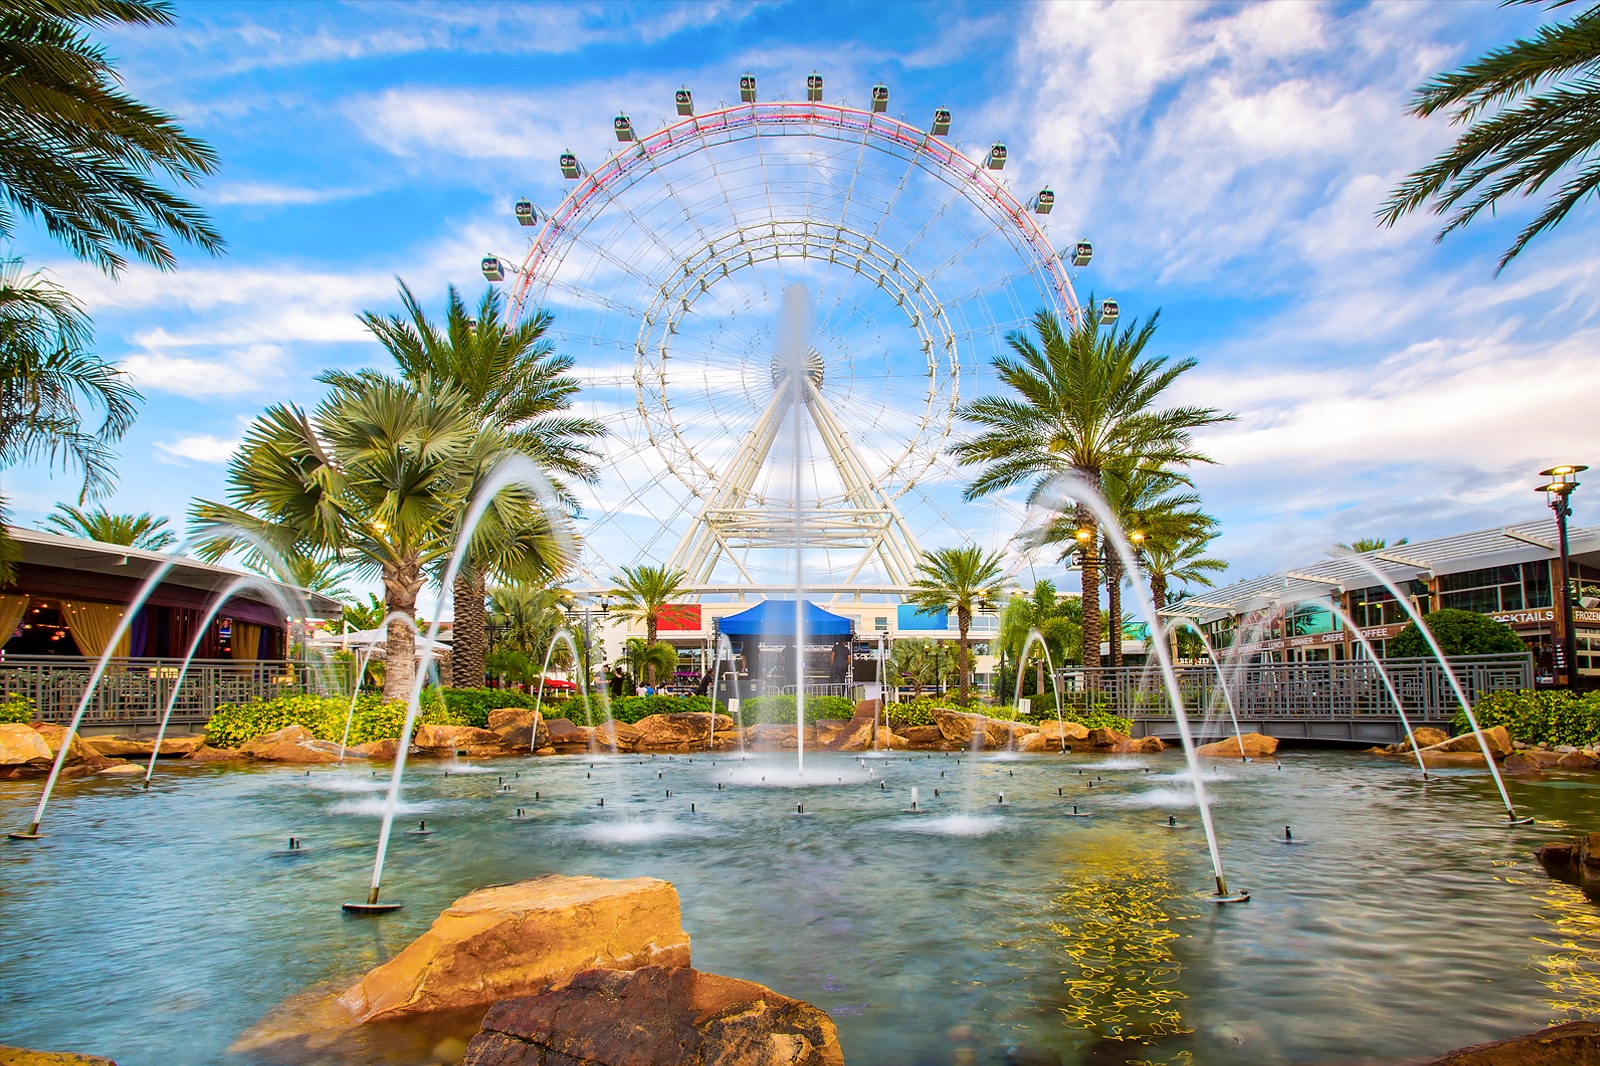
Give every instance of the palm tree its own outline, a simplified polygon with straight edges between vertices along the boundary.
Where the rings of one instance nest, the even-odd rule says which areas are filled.
[[[1030,594],[1014,594],[1002,612],[1000,623],[1000,643],[1005,652],[1009,652],[1016,665],[1017,681],[1013,695],[1022,695],[1022,671],[1026,664],[1022,658],[1029,635],[1036,630],[1042,638],[1056,666],[1073,660],[1081,655],[1081,598],[1059,595],[1053,582],[1040,579]],[[1045,689],[1045,657],[1040,655],[1035,661],[1035,691],[1042,694]]]
[[[79,503],[107,491],[113,482],[112,447],[133,423],[140,396],[124,373],[87,349],[93,337],[89,320],[71,295],[36,274],[24,274],[20,260],[0,260],[0,469],[41,459],[64,470],[79,469],[83,475]],[[9,577],[17,549],[4,532],[3,503],[0,499],[0,577]],[[88,423],[98,413],[99,425]]]
[[[970,546],[943,548],[924,552],[908,601],[925,611],[955,610],[958,629],[960,702],[965,706],[970,696],[970,643],[968,635],[973,614],[980,601],[999,599],[1005,580],[999,552],[984,553],[979,547]]]
[[[1107,502],[1138,552],[1143,556],[1145,546],[1154,538],[1184,530],[1202,522],[1214,524],[1214,520],[1198,511],[1200,497],[1192,491],[1177,491],[1179,487],[1190,485],[1186,476],[1169,469],[1108,469],[1103,483]],[[1121,588],[1124,577],[1124,567],[1109,538],[1102,536],[1103,556],[1106,564],[1108,640],[1112,667],[1123,666]]]
[[[400,292],[405,314],[385,316],[365,311],[361,320],[391,355],[404,379],[415,382],[425,378],[454,387],[474,406],[482,420],[504,432],[516,450],[530,457],[549,474],[561,499],[573,507],[573,498],[562,479],[596,480],[598,455],[588,442],[604,436],[604,427],[597,421],[568,414],[580,385],[569,373],[574,359],[557,353],[546,335],[552,316],[542,311],[516,325],[506,321],[501,292],[488,288],[473,313],[454,286],[449,287],[443,324],[432,323],[412,291],[401,281]],[[473,558],[458,573],[453,590],[454,612],[451,681],[456,688],[482,685],[487,644],[485,602],[488,577],[513,578],[504,566],[514,559]],[[319,380],[354,388],[377,373],[329,371]]]
[[[1600,192],[1600,77],[1600,5],[1593,5],[1567,21],[1542,26],[1536,34],[1492,51],[1459,70],[1438,75],[1418,90],[1409,111],[1422,119],[1446,110],[1452,124],[1467,127],[1448,150],[1401,182],[1378,215],[1386,227],[1424,206],[1433,214],[1448,217],[1436,240],[1466,225],[1486,209],[1493,215],[1502,199],[1516,193],[1529,198],[1560,179],[1541,212],[1523,228],[1499,260],[1497,274],[1540,233],[1559,224],[1579,202]]]
[[[920,697],[925,686],[936,682],[935,672],[937,663],[934,642],[925,638],[909,638],[896,641],[890,651],[888,671],[900,683],[912,684],[914,698]]]
[[[1210,587],[1214,585],[1210,575],[1226,570],[1228,562],[1206,555],[1207,548],[1217,534],[1211,527],[1197,525],[1188,529],[1166,533],[1158,532],[1148,537],[1143,551],[1145,568],[1149,581],[1151,598],[1158,611],[1170,604],[1170,584],[1177,582]]]
[[[1071,471],[1098,492],[1107,468],[1157,469],[1211,461],[1193,446],[1191,432],[1234,418],[1211,407],[1186,406],[1153,409],[1160,396],[1183,374],[1197,364],[1191,357],[1169,364],[1166,358],[1143,355],[1157,328],[1159,311],[1142,326],[1133,320],[1119,333],[1112,327],[1102,333],[1099,309],[1092,299],[1067,331],[1049,311],[1038,311],[1034,320],[1035,339],[1018,330],[1006,338],[1015,355],[994,360],[1001,380],[1015,395],[982,397],[962,406],[961,415],[979,427],[979,432],[951,448],[961,463],[983,468],[964,494],[970,500],[1032,481],[1028,502],[1038,502],[1055,476]],[[1091,512],[1080,506],[1074,513],[1075,538],[1087,546],[1083,569],[1083,657],[1088,684],[1098,683],[1101,618],[1099,606],[1098,526]]]
[[[636,636],[625,640],[621,658],[624,666],[638,686],[642,680],[644,684],[653,685],[659,673],[671,674],[676,669],[678,658],[676,649],[665,643],[647,641]]]
[[[125,266],[124,251],[165,270],[176,265],[167,234],[217,254],[224,241],[198,208],[150,178],[152,171],[191,186],[218,169],[217,155],[207,145],[185,134],[170,116],[144,106],[120,90],[118,75],[101,48],[82,32],[87,26],[173,25],[171,6],[149,0],[11,0],[0,18],[0,182],[0,240],[13,238],[16,219],[12,209],[38,221],[77,256],[116,276]]]
[[[190,514],[212,557],[242,547],[247,558],[263,554],[243,544],[241,530],[271,545],[281,553],[347,559],[355,573],[382,580],[386,612],[414,618],[417,598],[430,573],[445,564],[455,547],[461,516],[484,470],[512,447],[504,435],[482,424],[475,406],[450,386],[373,377],[352,388],[336,384],[311,416],[294,406],[274,405],[251,427],[228,469],[229,504],[197,500]],[[549,513],[531,494],[513,486],[496,495],[468,550],[499,551],[512,542],[534,565],[555,574],[570,562],[556,528],[566,515]],[[412,629],[397,617],[387,629],[384,699],[407,698],[414,677],[415,647]]]
[[[348,626],[348,630],[359,632],[374,629],[381,625],[387,612],[384,600],[374,593],[369,593],[365,601],[356,600],[344,602],[340,626]]]
[[[1360,538],[1350,544],[1341,546],[1358,553],[1372,552],[1381,550],[1389,546],[1385,538]],[[1394,542],[1396,546],[1408,544],[1408,538],[1401,538]]]
[[[114,514],[103,508],[83,509],[64,503],[57,503],[55,512],[47,516],[46,523],[66,535],[85,538],[102,543],[132,547],[149,551],[162,551],[176,542],[176,534],[167,527],[168,518],[151,516],[148,512],[137,514]]]
[[[618,598],[618,602],[612,605],[612,612],[626,620],[643,622],[646,628],[646,640],[648,644],[656,644],[661,610],[685,592],[683,583],[687,575],[683,570],[670,571],[664,568],[644,565],[634,567],[623,567],[618,577],[613,578],[613,587],[608,594]]]

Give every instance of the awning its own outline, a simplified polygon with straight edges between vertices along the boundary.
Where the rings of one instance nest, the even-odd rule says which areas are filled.
[[[322,649],[348,648],[354,650],[383,650],[387,644],[388,630],[384,628],[371,630],[342,633],[327,631],[317,634],[311,641],[312,647]],[[432,642],[435,650],[448,649],[451,639],[451,632],[441,630],[436,641]],[[430,643],[424,636],[418,635],[415,639],[418,652],[422,651]]]
[[[722,618],[718,627],[720,632],[731,637],[762,636],[794,636],[796,614],[795,601],[781,600],[766,600],[743,612]],[[805,631],[808,638],[850,636],[853,631],[852,620],[829,612],[806,600],[803,606]]]

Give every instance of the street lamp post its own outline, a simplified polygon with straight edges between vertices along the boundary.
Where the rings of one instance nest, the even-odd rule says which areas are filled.
[[[1559,567],[1560,585],[1557,603],[1561,620],[1561,637],[1554,643],[1556,669],[1564,685],[1570,688],[1575,677],[1575,645],[1571,590],[1568,521],[1571,514],[1570,496],[1579,485],[1576,475],[1589,467],[1569,464],[1556,466],[1540,472],[1540,476],[1549,479],[1535,490],[1546,493],[1547,503],[1557,518],[1559,541]]]
[[[583,649],[584,663],[579,665],[582,674],[591,690],[595,682],[592,653],[593,644],[591,627],[592,605],[586,601],[581,608],[576,608],[570,598],[565,604],[566,613],[570,619],[581,610],[583,622]],[[602,595],[599,607],[600,614],[605,617],[609,612],[609,604],[606,597]]]

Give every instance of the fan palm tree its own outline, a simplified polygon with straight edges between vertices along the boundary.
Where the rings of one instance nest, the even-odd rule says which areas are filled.
[[[0,260],[0,469],[41,459],[64,470],[81,470],[83,477],[79,503],[107,491],[113,482],[112,447],[133,423],[140,396],[124,373],[87,349],[93,337],[89,319],[69,293],[36,274],[24,274],[20,260]],[[4,530],[3,503],[0,499],[0,577],[9,577],[17,552]]]
[[[1022,658],[1029,635],[1037,630],[1056,665],[1076,660],[1081,654],[1081,598],[1059,595],[1053,582],[1040,579],[1030,594],[1014,594],[1002,612],[1000,623],[1000,642],[1004,651],[1009,653],[1016,665],[1017,673],[1016,695],[1022,695],[1022,671],[1027,664]],[[1040,655],[1035,661],[1035,691],[1041,693],[1045,690],[1045,657]]]
[[[512,448],[505,436],[482,424],[476,407],[458,391],[425,378],[416,383],[372,376],[355,388],[335,385],[310,417],[296,406],[274,405],[251,427],[228,469],[229,504],[198,500],[190,512],[194,526],[213,558],[240,547],[248,559],[263,554],[243,541],[241,532],[254,536],[283,554],[348,559],[354,573],[382,580],[386,612],[414,618],[417,598],[431,572],[444,564],[455,548],[461,516],[484,471]],[[522,552],[532,565],[554,574],[570,563],[559,527],[566,515],[551,512],[525,491],[513,486],[496,495],[469,544],[469,551]],[[415,645],[412,629],[397,617],[387,629],[384,699],[408,697],[414,675]]]
[[[961,463],[982,468],[964,494],[969,501],[1031,481],[1029,503],[1038,502],[1054,478],[1068,470],[1099,492],[1107,468],[1156,469],[1210,461],[1192,442],[1192,431],[1234,419],[1214,408],[1194,406],[1154,408],[1164,392],[1197,362],[1190,357],[1176,362],[1144,354],[1157,328],[1159,312],[1142,325],[1133,320],[1119,333],[1113,327],[1102,332],[1099,308],[1092,300],[1067,330],[1051,312],[1041,310],[1034,318],[1034,337],[1017,330],[1006,338],[1015,356],[997,357],[994,365],[1011,395],[981,397],[962,406],[961,414],[979,430],[951,449]],[[1087,683],[1097,684],[1101,627],[1098,590],[1100,575],[1095,551],[1086,551],[1083,570],[1083,656]],[[1092,549],[1100,540],[1094,515],[1080,505],[1074,513],[1075,538]]]
[[[176,534],[167,527],[168,519],[147,514],[114,514],[103,508],[82,509],[65,503],[57,503],[55,511],[46,517],[46,524],[65,535],[85,538],[102,543],[126,546],[151,551],[162,551],[176,542]]]
[[[986,553],[974,545],[925,551],[907,601],[925,611],[954,610],[958,631],[958,662],[960,702],[966,705],[970,695],[970,648],[969,634],[973,613],[982,600],[999,600],[1005,581],[999,552]]]
[[[360,318],[393,358],[402,377],[414,382],[425,378],[454,387],[475,407],[481,419],[503,431],[515,449],[533,459],[550,476],[558,494],[571,507],[574,501],[563,480],[595,481],[598,455],[589,442],[605,435],[599,421],[569,414],[580,383],[569,374],[573,358],[557,354],[547,334],[552,318],[542,311],[515,325],[506,320],[501,292],[488,288],[473,312],[454,286],[449,287],[443,324],[432,322],[411,290],[402,281],[399,287],[405,314],[385,316],[366,311]],[[488,577],[512,578],[503,565],[513,560],[474,557],[459,570],[455,583],[451,684],[468,688],[482,684],[487,641],[485,602]],[[378,372],[329,372],[319,380],[355,389]]]
[[[642,622],[646,628],[646,640],[649,645],[656,643],[662,609],[685,592],[683,583],[687,576],[685,572],[646,565],[623,567],[619,576],[615,577],[609,594],[619,600],[611,606],[612,613],[627,620]]]
[[[102,48],[83,33],[88,26],[171,25],[174,20],[170,5],[149,0],[9,0],[0,20],[0,240],[13,237],[17,212],[36,220],[80,258],[115,276],[126,265],[125,252],[165,270],[176,265],[168,234],[217,254],[224,242],[200,209],[151,179],[154,172],[191,187],[218,168],[213,149],[185,134],[171,117],[138,102],[120,90],[118,75]]]
[[[896,679],[896,683],[907,683],[912,686],[914,699],[920,697],[924,688],[936,682],[937,659],[935,655],[935,643],[925,638],[909,638],[896,641],[891,648],[888,665],[888,673]]]
[[[1521,230],[1499,261],[1497,274],[1539,234],[1559,224],[1581,200],[1600,193],[1600,32],[1600,4],[1594,4],[1566,21],[1543,26],[1534,35],[1495,49],[1457,71],[1439,74],[1418,90],[1409,111],[1422,119],[1446,111],[1452,124],[1467,127],[1448,150],[1401,182],[1379,213],[1380,222],[1388,227],[1421,208],[1447,218],[1435,241],[1464,226],[1486,209],[1493,215],[1502,200],[1516,193],[1529,198],[1559,180],[1540,213]],[[1568,6],[1573,0],[1562,0],[1551,7]]]
[[[1360,538],[1350,544],[1341,546],[1358,553],[1372,552],[1381,550],[1389,546],[1386,538]],[[1408,543],[1408,538],[1401,538],[1394,543],[1397,547]]]

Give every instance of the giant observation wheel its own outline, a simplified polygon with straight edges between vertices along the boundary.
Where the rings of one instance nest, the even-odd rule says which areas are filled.
[[[959,498],[965,479],[946,455],[960,403],[980,389],[1007,334],[1043,307],[1070,319],[1079,313],[1071,271],[1089,261],[1088,242],[1053,243],[1046,227],[1056,198],[1047,187],[1019,196],[1005,182],[1006,146],[990,139],[975,153],[952,141],[950,112],[938,109],[925,129],[888,115],[888,88],[873,86],[866,109],[822,101],[822,77],[808,78],[806,100],[758,101],[754,76],[740,79],[740,102],[698,113],[689,89],[677,91],[675,110],[655,132],[643,133],[626,114],[614,119],[614,153],[591,167],[569,150],[558,161],[568,195],[548,213],[520,200],[515,215],[532,239],[520,262],[493,254],[482,262],[486,277],[511,281],[513,315],[551,311],[557,348],[575,358],[588,408],[608,429],[601,483],[584,501],[585,572],[594,583],[605,584],[620,566],[646,560],[684,569],[698,595],[792,586],[796,536],[802,540],[808,588],[895,593],[909,584],[923,540],[945,543],[993,523]],[[780,310],[786,301],[805,310],[803,387],[790,388],[781,362]]]

